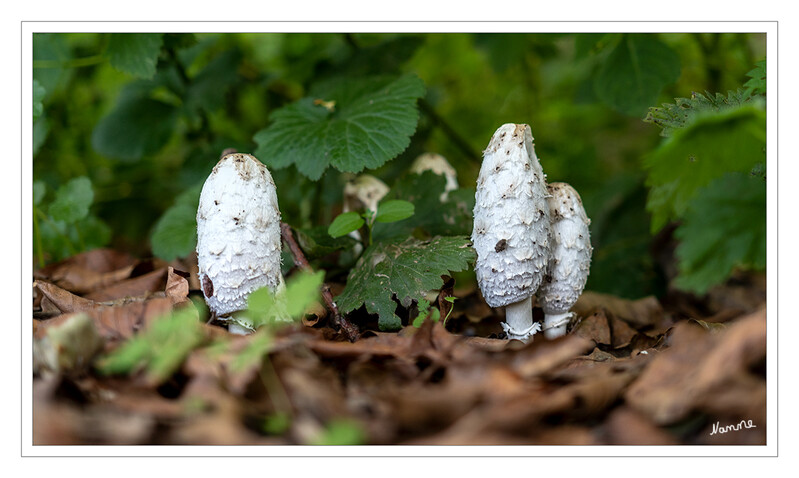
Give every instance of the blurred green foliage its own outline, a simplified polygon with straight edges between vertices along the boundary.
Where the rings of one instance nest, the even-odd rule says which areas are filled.
[[[91,34],[34,34],[34,157],[35,249],[38,263],[61,259],[81,249],[109,245],[143,255],[154,253],[168,260],[191,252],[195,194],[226,147],[271,155],[259,158],[272,168],[284,221],[305,232],[328,226],[341,209],[343,184],[364,166],[392,187],[391,199],[405,199],[416,205],[413,218],[386,225],[415,233],[439,225],[432,195],[423,190],[412,197],[398,191],[413,191],[408,178],[407,169],[416,156],[429,150],[444,155],[456,169],[461,189],[452,192],[445,217],[458,218],[446,233],[456,235],[471,230],[470,217],[462,211],[479,170],[481,152],[498,126],[510,122],[531,124],[539,157],[549,180],[570,182],[580,193],[592,223],[592,242],[596,250],[587,289],[633,297],[657,292],[664,286],[648,250],[652,241],[643,160],[662,144],[657,130],[641,122],[650,107],[696,91],[725,92],[743,87],[755,95],[765,88],[764,74],[752,69],[765,57],[765,35],[753,34],[336,34]],[[398,132],[410,138],[374,155],[374,160],[340,166],[347,159],[338,153],[324,161],[334,167],[302,170],[307,159],[279,157],[287,148],[262,139],[280,130],[286,112],[305,108],[327,89],[383,75],[421,80],[407,98],[418,97],[418,122],[409,116],[417,113],[396,105],[415,127]],[[312,114],[340,115],[343,125],[349,124],[345,101],[329,110],[318,104]],[[90,181],[92,195],[74,192],[73,179]]]

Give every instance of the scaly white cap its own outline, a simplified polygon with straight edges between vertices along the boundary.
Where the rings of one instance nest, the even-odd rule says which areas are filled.
[[[507,331],[510,338],[527,338],[535,332],[529,299],[535,294],[544,276],[549,252],[549,239],[548,230],[550,221],[545,176],[534,150],[533,138],[528,124],[504,124],[495,132],[486,150],[477,182],[472,241],[477,254],[475,269],[479,286],[488,305],[492,307],[525,306],[524,317],[517,320],[515,310],[506,309]]]
[[[458,189],[457,173],[453,166],[440,154],[427,152],[420,155],[415,159],[410,168],[410,173],[420,174],[428,170],[439,176],[444,176],[446,181],[444,192],[440,195],[441,202],[445,202],[448,196],[448,192]]]
[[[280,215],[274,181],[266,166],[250,154],[235,153],[224,156],[213,169],[202,189],[197,216],[198,236],[197,251],[198,255],[199,277],[205,298],[210,310],[220,317],[246,308],[248,295],[257,289],[266,286],[276,293],[285,286],[281,272],[281,252]]]
[[[551,226],[552,248],[546,276],[537,293],[537,299],[546,316],[544,328],[545,336],[552,338],[565,334],[566,326],[571,315],[568,311],[576,302],[585,287],[589,273],[592,251],[589,228],[590,220],[585,213],[580,196],[573,187],[565,183],[552,183],[547,187],[551,195],[548,200],[551,217]]]

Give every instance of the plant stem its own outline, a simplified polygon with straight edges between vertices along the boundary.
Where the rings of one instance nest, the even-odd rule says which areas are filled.
[[[260,371],[260,376],[269,394],[271,400],[276,410],[289,416],[293,416],[293,412],[290,399],[272,363],[267,353],[263,359],[263,365]]]
[[[329,287],[324,281],[321,288],[322,296],[328,310],[332,315],[332,323],[341,329],[350,341],[354,342],[358,338],[359,334],[358,328],[341,315],[336,305]],[[294,260],[295,265],[301,269],[308,272],[313,273],[313,270],[293,236],[291,228],[288,224],[281,222],[280,226],[282,238],[287,245]]]
[[[442,131],[465,156],[471,161],[478,162],[481,160],[481,154],[474,150],[468,142],[459,134],[452,127],[444,118],[440,116],[428,102],[423,98],[419,98],[418,103],[420,110],[426,114],[436,126],[440,128]]]

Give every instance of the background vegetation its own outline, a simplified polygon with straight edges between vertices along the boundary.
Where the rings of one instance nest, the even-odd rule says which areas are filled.
[[[417,209],[408,229],[399,222],[384,227],[382,235],[469,235],[472,229],[467,213],[445,232],[439,205],[423,194],[437,179],[408,178],[407,169],[416,156],[427,151],[443,154],[457,170],[460,189],[453,194],[454,214],[469,210],[483,149],[497,126],[510,122],[531,124],[537,152],[549,180],[570,182],[580,193],[592,223],[594,258],[587,289],[633,298],[663,292],[668,275],[652,255],[653,240],[668,238],[677,224],[679,286],[699,293],[727,278],[735,266],[765,268],[765,34],[93,34],[36,34],[34,38],[34,260],[37,267],[84,250],[108,245],[141,256],[155,255],[167,260],[189,255],[196,244],[194,217],[199,189],[224,148],[254,153],[272,169],[284,220],[323,247],[327,226],[341,210],[343,184],[362,169],[392,185],[391,198],[413,201]],[[349,156],[332,146],[355,110],[369,116],[370,133],[347,141],[367,146]],[[376,153],[365,143],[399,124]],[[329,274],[346,275],[349,265],[342,261],[324,266]],[[332,157],[321,160],[314,148],[325,142]],[[339,99],[332,111],[312,101]],[[389,98],[385,105],[370,109],[369,98]],[[297,120],[315,122],[317,128],[291,127]],[[383,112],[393,120],[381,125]]]

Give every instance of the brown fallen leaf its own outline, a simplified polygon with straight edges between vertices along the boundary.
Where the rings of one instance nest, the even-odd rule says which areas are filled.
[[[607,313],[630,324],[637,329],[658,325],[664,321],[664,312],[660,303],[653,295],[636,300],[630,300],[606,294],[589,291],[585,290],[571,310],[579,316],[588,316],[597,311],[604,308]]]
[[[107,301],[111,301],[127,297],[143,296],[158,291],[164,290],[166,284],[167,274],[167,268],[161,268],[143,275],[123,280],[106,287],[94,291],[84,295],[84,298],[100,302]]]
[[[45,280],[72,292],[81,294],[90,292],[128,278],[136,264],[137,260],[128,254],[109,249],[96,249],[70,257],[63,261],[49,265],[34,272],[34,278]]]
[[[82,298],[62,288],[47,282],[38,280],[33,283],[34,290],[43,295],[40,303],[42,316],[51,316],[63,313],[67,313],[90,309],[99,306],[95,301]]]
[[[665,430],[656,426],[643,415],[628,407],[620,407],[613,410],[600,428],[601,441],[605,444],[614,445],[645,445],[666,446],[679,444],[678,440]]]
[[[600,310],[587,317],[580,320],[574,328],[571,334],[591,340],[597,344],[610,345],[611,341],[611,330],[604,310]]]
[[[765,380],[751,374],[750,368],[765,360],[766,346],[766,321],[765,308],[757,312],[734,322],[724,331],[712,334],[697,325],[686,322],[677,323],[669,339],[671,346],[658,354],[637,381],[630,387],[625,396],[626,401],[634,408],[660,425],[670,424],[684,418],[694,409],[718,414],[721,403],[725,410],[740,414],[745,418],[765,422]]]

